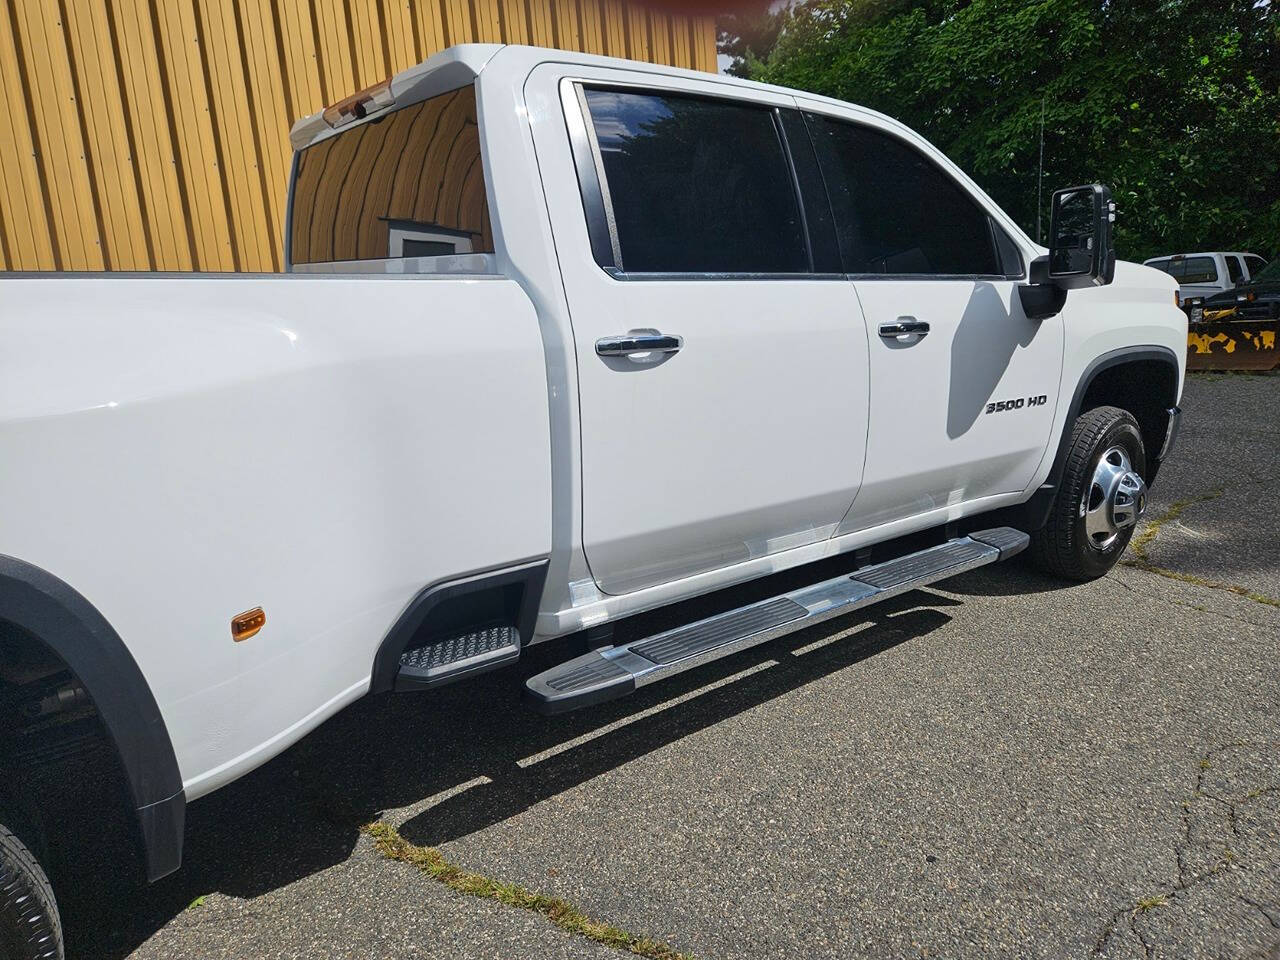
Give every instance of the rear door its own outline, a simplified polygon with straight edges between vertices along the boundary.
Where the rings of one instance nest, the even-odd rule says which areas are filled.
[[[586,559],[601,591],[624,593],[827,539],[857,493],[864,460],[868,399],[867,338],[856,295],[840,274],[829,214],[808,143],[797,164],[788,159],[788,127],[800,120],[787,96],[736,97],[733,87],[639,72],[545,66],[530,76],[531,94],[560,96],[574,162],[557,162],[563,151],[536,139],[552,135],[546,124],[534,130],[576,346],[581,425],[582,521]]]
[[[937,155],[897,126],[868,113],[816,103],[804,112],[830,196],[844,262],[860,301],[869,328],[871,388],[867,459],[861,490],[841,528],[842,533],[902,520],[938,522],[961,505],[1024,491],[1033,479],[1051,435],[1064,343],[1061,315],[1039,322],[1025,317],[1014,287],[1025,274],[1026,252],[995,216]]]

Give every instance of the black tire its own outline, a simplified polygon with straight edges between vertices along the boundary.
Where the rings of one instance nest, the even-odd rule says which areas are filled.
[[[4,826],[0,824],[0,960],[63,960],[64,955],[61,925],[52,889],[42,868],[24,844]]]
[[[1097,548],[1087,537],[1080,504],[1092,485],[1094,472],[1103,454],[1114,447],[1122,447],[1128,454],[1133,470],[1140,475],[1145,475],[1145,449],[1139,425],[1131,414],[1117,407],[1103,406],[1086,411],[1074,423],[1063,475],[1045,527],[1032,535],[1029,559],[1045,573],[1076,581],[1094,580],[1108,573],[1126,550],[1135,528],[1126,528],[1104,549]]]

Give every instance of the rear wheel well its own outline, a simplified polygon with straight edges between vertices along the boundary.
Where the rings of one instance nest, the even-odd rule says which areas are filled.
[[[1177,370],[1170,362],[1152,358],[1125,360],[1102,369],[1089,384],[1081,401],[1077,416],[1101,406],[1114,406],[1128,411],[1138,422],[1146,449],[1146,465],[1144,480],[1150,485],[1158,466],[1156,459],[1160,451],[1168,424],[1168,410],[1174,405],[1177,392]],[[1068,423],[1065,429],[1069,433],[1072,425]]]
[[[69,666],[41,639],[13,623],[0,619],[0,772],[0,819],[29,847],[53,877],[76,861],[79,840],[87,831],[100,843],[104,834],[115,834],[137,852],[140,840],[132,813],[127,780],[114,742],[98,714],[96,704]]]

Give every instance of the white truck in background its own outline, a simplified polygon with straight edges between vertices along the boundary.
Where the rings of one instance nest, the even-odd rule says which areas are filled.
[[[454,48],[295,125],[285,275],[11,275],[0,279],[0,907],[0,955],[61,957],[55,893],[42,866],[67,859],[69,810],[82,820],[118,794],[131,811],[141,860],[152,880],[180,867],[185,804],[257,767],[367,692],[422,690],[515,661],[526,646],[588,632],[589,651],[527,680],[529,704],[548,713],[589,705],[781,634],[1022,551],[1055,575],[1086,580],[1106,573],[1124,550],[1178,426],[1187,330],[1169,275],[1113,258],[1108,193],[1090,186],[1055,194],[1051,249],[1040,248],[942,153],[894,120],[846,103],[726,77],[549,50],[476,44]],[[842,575],[626,644],[611,644],[612,624],[696,596],[840,555],[849,561]],[[89,749],[109,758],[110,776],[77,775]]]
[[[1244,252],[1203,252],[1163,256],[1147,259],[1144,264],[1168,274],[1178,282],[1179,304],[1187,311],[1192,321],[1199,321],[1203,315],[1202,305],[1205,298],[1217,295],[1253,281],[1266,266],[1268,262],[1256,254]]]

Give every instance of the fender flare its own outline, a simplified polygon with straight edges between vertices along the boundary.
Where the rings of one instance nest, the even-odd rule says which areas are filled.
[[[93,701],[102,722],[115,747],[132,796],[149,879],[154,881],[176,870],[181,864],[185,813],[185,796],[174,749],[157,703],[134,658],[112,626],[86,598],[50,572],[15,558],[0,555],[0,618],[37,637],[65,662]]]
[[[1106,370],[1129,363],[1144,361],[1154,361],[1166,364],[1171,368],[1176,385],[1180,374],[1176,353],[1169,347],[1153,344],[1124,347],[1110,351],[1094,359],[1086,368],[1075,387],[1055,452],[1053,464],[1046,480],[1024,505],[1026,529],[1034,530],[1041,529],[1045,524],[1063,474],[1069,449],[1072,426],[1080,414],[1083,401],[1090,387],[1100,374]],[[1168,399],[1169,407],[1175,404],[1176,396]]]

